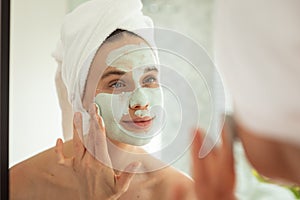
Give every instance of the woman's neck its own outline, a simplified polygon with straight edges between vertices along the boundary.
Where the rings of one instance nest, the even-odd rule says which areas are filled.
[[[130,145],[116,141],[116,140],[107,139],[107,143],[108,151],[112,164],[113,165],[115,169],[120,171],[125,169],[130,163],[137,162],[142,162],[143,164],[143,154],[146,153],[145,151],[140,148],[136,146]],[[142,154],[141,156],[139,155]]]

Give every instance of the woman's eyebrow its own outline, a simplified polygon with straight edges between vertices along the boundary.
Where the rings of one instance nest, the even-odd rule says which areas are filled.
[[[111,75],[120,75],[120,76],[125,74],[126,72],[125,71],[115,70],[110,70],[112,71],[108,71],[103,74],[101,78],[102,79],[103,79]]]
[[[104,73],[101,78],[102,79],[106,78],[111,75],[117,75],[121,76],[125,74],[126,73],[125,71],[117,70],[112,70],[110,71],[104,72]],[[145,73],[149,72],[154,71],[158,72],[158,69],[154,66],[150,67],[148,67],[144,69],[144,73]]]
[[[154,66],[149,67],[145,68],[144,73],[151,72],[149,71],[154,71],[158,72],[158,69]]]

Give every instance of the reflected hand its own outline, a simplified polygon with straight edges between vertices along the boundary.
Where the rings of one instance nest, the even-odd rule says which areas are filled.
[[[207,156],[203,158],[199,158],[199,151],[204,141],[204,137],[200,130],[197,130],[192,146],[192,169],[193,177],[195,182],[194,186],[195,192],[198,200],[237,200],[234,196],[235,181],[234,162],[232,143],[227,131],[223,127],[222,134],[222,146],[214,147],[212,150]],[[180,200],[187,199],[186,193],[181,186],[177,185],[172,190],[172,194],[170,199],[175,200]]]
[[[227,131],[225,126],[222,131],[222,144],[219,146],[215,146],[212,150],[207,156],[203,158],[199,158],[199,151],[204,141],[204,137],[200,130],[197,130],[192,146],[192,155],[193,167],[192,171],[195,182],[195,189],[198,200],[215,200],[219,199],[226,200],[235,200],[234,194],[235,182],[234,159],[233,153],[232,142]]]
[[[129,173],[126,171],[136,172],[142,163],[136,162],[129,164],[120,175],[116,175],[113,169],[107,148],[105,130],[102,120],[96,113],[96,109],[94,105],[90,110],[91,119],[90,122],[90,126],[87,143],[89,148],[89,152],[83,144],[80,138],[83,138],[82,117],[80,113],[75,113],[73,123],[73,147],[74,155],[70,158],[65,158],[63,151],[63,143],[61,139],[58,138],[55,150],[58,158],[58,163],[70,169],[78,181],[78,190],[80,194],[80,199],[85,200],[95,199],[112,200],[117,199],[128,190],[130,184],[135,174],[133,173]],[[96,158],[100,158],[103,162],[98,161]]]

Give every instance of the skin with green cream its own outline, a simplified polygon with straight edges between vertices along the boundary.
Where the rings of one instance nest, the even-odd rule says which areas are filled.
[[[156,65],[157,61],[152,49],[151,49],[144,44],[135,45],[132,44],[123,46],[112,51],[108,55],[106,61],[107,66],[119,71],[126,73],[128,76],[124,74],[120,79],[126,79],[116,85],[114,92],[112,94],[104,93],[97,94],[95,98],[95,103],[98,105],[100,113],[106,125],[106,133],[109,138],[124,143],[139,146],[149,143],[161,126],[162,111],[162,91],[160,86],[152,87],[148,87],[148,84],[154,81],[153,78],[158,79],[157,77],[147,76],[147,72],[153,70],[157,71]],[[132,122],[135,120],[150,119],[151,119],[151,126],[137,126]],[[134,112],[129,111],[134,107]]]

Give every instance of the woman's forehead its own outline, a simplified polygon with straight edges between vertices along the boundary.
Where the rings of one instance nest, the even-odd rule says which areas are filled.
[[[143,43],[146,44],[144,40],[138,37],[129,36],[125,34],[117,40],[106,42],[103,44],[101,46],[96,53],[96,54],[91,64],[88,75],[86,83],[86,90],[99,79],[108,66],[106,63],[106,59],[110,52],[114,50],[126,45],[139,44]]]
[[[122,76],[130,74],[130,75],[134,75],[136,76],[131,78],[141,78],[142,76],[143,75],[152,72],[158,73],[158,70],[156,66],[152,66],[148,65],[150,66],[145,66],[138,68],[134,70],[127,71],[121,70],[117,68],[108,66],[102,75],[100,80],[108,78],[113,75],[116,76]]]
[[[121,56],[130,51],[134,53],[131,53],[132,57],[137,56],[137,53],[132,51],[134,51],[139,49],[143,49],[147,48],[150,49],[149,45],[142,39],[138,37],[134,36],[128,36],[124,35],[124,36],[115,41],[109,42],[104,43],[99,49],[96,54],[93,62],[92,65],[95,64],[102,67],[106,67],[110,65],[114,61]]]
[[[131,45],[126,45],[114,50],[109,53],[106,59],[106,65],[109,66],[114,67],[120,70],[127,71],[129,71],[138,68],[144,68],[150,65],[155,65],[156,63],[156,59],[154,53],[151,48],[150,48],[144,44],[140,44],[136,45],[130,44]]]
[[[89,102],[93,98],[93,94],[96,89],[98,82],[100,78],[104,72],[108,67],[107,63],[106,65],[106,60],[110,52],[125,46],[128,45],[144,45],[148,47],[150,46],[141,38],[134,36],[130,36],[126,34],[123,35],[123,36],[116,40],[103,43],[96,53],[92,63],[91,64],[86,82],[85,89],[85,93],[83,97],[84,105],[86,100]]]

